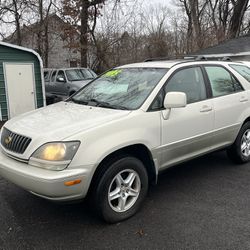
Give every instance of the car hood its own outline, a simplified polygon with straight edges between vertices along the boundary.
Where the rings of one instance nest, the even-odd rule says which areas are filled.
[[[131,111],[121,110],[116,110],[98,107],[94,107],[83,105],[66,102],[61,102],[56,104],[45,107],[19,116],[8,121],[5,125],[8,129],[16,133],[30,137],[34,139],[39,139],[43,141],[49,140],[50,141],[62,140],[75,134],[79,132],[94,128],[103,124],[123,117],[128,115]]]

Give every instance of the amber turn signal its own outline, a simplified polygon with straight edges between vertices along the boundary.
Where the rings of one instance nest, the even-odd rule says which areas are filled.
[[[71,186],[81,183],[81,181],[82,180],[79,179],[70,181],[64,183],[65,186]]]

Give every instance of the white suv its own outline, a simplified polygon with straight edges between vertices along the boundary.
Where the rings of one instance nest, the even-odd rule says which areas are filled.
[[[0,175],[36,195],[54,201],[61,201],[81,199],[88,195],[99,213],[107,222],[115,222],[123,220],[136,213],[146,196],[149,184],[156,181],[159,172],[169,167],[198,156],[223,148],[227,149],[231,159],[239,163],[249,162],[250,156],[250,85],[248,79],[250,68],[239,63],[211,61],[153,61],[122,66],[108,71],[87,85],[67,100],[17,117],[7,122],[1,131]]]

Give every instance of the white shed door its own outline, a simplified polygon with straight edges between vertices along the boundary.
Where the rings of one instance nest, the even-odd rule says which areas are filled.
[[[9,115],[9,119],[20,114],[30,111],[35,109],[36,106],[35,101],[35,97],[34,88],[35,84],[34,82],[33,63],[26,64],[4,63],[5,73],[5,83],[7,92],[7,96]]]

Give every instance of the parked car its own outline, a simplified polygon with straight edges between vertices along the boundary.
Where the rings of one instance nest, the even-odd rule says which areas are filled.
[[[141,206],[147,194],[149,183],[155,183],[160,172],[174,165],[219,149],[226,149],[230,158],[237,163],[245,163],[250,161],[250,83],[234,69],[236,64],[238,68],[245,65],[239,63],[215,61],[180,60],[182,61],[154,61],[121,66],[104,73],[65,101],[19,116],[7,122],[1,131],[0,175],[32,193],[46,199],[56,201],[67,201],[81,199],[88,196],[103,219],[112,223],[124,220],[135,214]]]
[[[44,69],[44,75],[46,95],[47,103],[51,104],[52,103],[56,100],[61,100],[66,98],[73,94],[92,80],[97,76],[91,69],[87,68],[67,68],[65,69]]]

